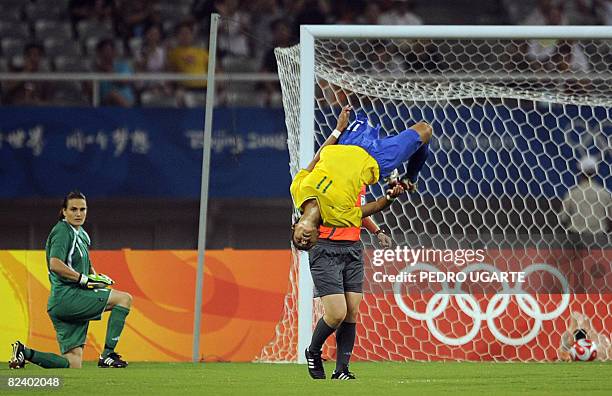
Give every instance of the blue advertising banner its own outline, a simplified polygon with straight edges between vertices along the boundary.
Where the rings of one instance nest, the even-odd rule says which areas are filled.
[[[156,197],[199,198],[200,192],[204,114],[202,109],[40,108],[5,108],[0,108],[0,198],[64,196],[67,191],[78,188],[91,197]],[[288,197],[290,180],[283,109],[240,108],[221,108],[215,110],[211,159],[210,186],[211,196],[229,198],[267,198]]]
[[[203,131],[203,109],[99,108],[6,108],[0,108],[0,198],[63,196],[69,190],[78,188],[92,197],[156,197],[199,198],[200,189]],[[588,153],[599,158],[599,178],[608,189],[612,189],[610,158],[612,154],[612,127],[610,109],[585,106],[551,106],[545,109],[510,108],[502,105],[472,105],[468,106],[402,107],[398,110],[390,106],[381,120],[384,130],[391,132],[414,121],[423,119],[432,121],[434,132],[428,164],[422,172],[428,191],[434,195],[455,196],[532,196],[561,197],[577,182],[577,160]],[[289,183],[287,139],[283,109],[241,108],[220,108],[215,110],[211,159],[210,188],[212,197],[235,198],[289,198]]]

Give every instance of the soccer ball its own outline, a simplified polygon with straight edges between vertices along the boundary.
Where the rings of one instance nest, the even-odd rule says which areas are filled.
[[[578,339],[573,345],[570,350],[572,360],[577,361],[592,361],[596,359],[597,355],[597,344],[587,339]]]

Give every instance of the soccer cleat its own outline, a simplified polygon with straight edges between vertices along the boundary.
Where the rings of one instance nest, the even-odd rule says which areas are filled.
[[[321,356],[321,352],[315,353],[310,351],[307,347],[305,351],[305,356],[307,361],[308,367],[308,371],[312,379],[324,379],[326,378],[324,369],[323,364],[323,360]]]
[[[356,379],[355,375],[351,372],[348,371],[348,368],[338,372],[334,370],[332,374],[331,379],[344,380],[352,380]]]
[[[114,352],[105,357],[100,356],[98,363],[98,367],[103,368],[126,368],[129,363],[121,359],[121,356]]]
[[[23,369],[26,363],[25,358],[25,347],[20,341],[16,341],[12,346],[12,351],[11,358],[9,361],[9,369]]]

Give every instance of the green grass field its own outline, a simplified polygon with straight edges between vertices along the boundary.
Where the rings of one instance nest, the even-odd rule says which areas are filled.
[[[612,363],[484,363],[450,362],[422,363],[416,362],[398,363],[390,362],[352,363],[351,368],[359,378],[355,381],[310,380],[303,365],[287,364],[219,363],[200,364],[180,363],[143,363],[133,362],[128,369],[99,369],[92,363],[87,363],[82,370],[45,370],[29,364],[24,370],[10,371],[5,367],[0,370],[0,377],[4,383],[0,390],[0,394],[19,394],[19,391],[10,391],[5,386],[8,376],[60,376],[63,380],[62,390],[49,392],[55,394],[93,395],[106,394],[138,394],[143,396],[153,394],[247,395],[260,394],[279,396],[289,394],[336,395],[385,395],[427,394],[466,395],[483,394],[496,396],[510,394],[572,395],[612,395]],[[325,364],[328,377],[333,369],[333,364]]]

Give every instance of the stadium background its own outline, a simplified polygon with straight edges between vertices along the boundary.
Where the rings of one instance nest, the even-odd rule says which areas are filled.
[[[180,81],[161,86],[139,82],[127,83],[133,99],[124,109],[109,105],[87,81],[18,82],[3,73],[0,127],[0,296],[13,318],[0,325],[0,343],[7,345],[18,336],[37,350],[56,350],[51,324],[44,309],[48,287],[41,248],[56,216],[61,197],[71,188],[80,188],[88,197],[90,212],[86,228],[92,234],[95,266],[117,279],[119,287],[135,295],[135,309],[128,322],[123,352],[133,360],[189,360],[198,218],[204,88],[182,86]],[[205,360],[252,360],[273,336],[273,329],[281,313],[289,265],[287,230],[290,219],[289,179],[285,129],[277,83],[269,80],[275,69],[269,53],[274,46],[295,44],[299,23],[362,23],[511,24],[538,17],[536,2],[484,1],[475,13],[469,1],[396,1],[364,2],[355,8],[349,1],[161,1],[3,1],[0,19],[0,72],[69,73],[104,72],[96,66],[96,44],[111,37],[117,56],[134,72],[152,71],[139,64],[138,55],[147,25],[161,23],[169,48],[175,41],[174,27],[188,19],[195,25],[194,47],[205,48],[210,11],[218,11],[226,18],[220,32],[219,73],[228,77],[220,82],[214,123],[208,237],[202,348]],[[604,23],[610,20],[610,1],[567,1],[561,23],[581,24]],[[92,324],[86,358],[95,358],[103,332],[103,322]],[[30,42],[43,48],[42,58],[33,62],[23,51]],[[236,73],[254,73],[242,81],[231,80]],[[254,13],[264,6],[271,10],[264,17]],[[168,353],[174,347],[187,348],[184,354]],[[2,349],[0,358],[8,358],[8,349]],[[81,6],[90,11],[75,12]]]

